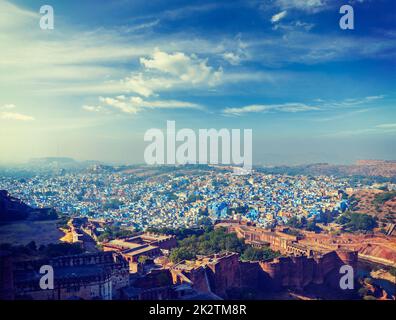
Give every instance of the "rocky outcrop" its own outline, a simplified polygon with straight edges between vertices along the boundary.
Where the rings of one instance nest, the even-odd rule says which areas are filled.
[[[48,220],[57,219],[57,214],[55,210],[47,208],[33,208],[25,204],[25,203],[18,199],[9,195],[9,193],[5,190],[0,190],[0,222],[9,222],[13,221],[30,219],[31,220]]]
[[[27,219],[32,209],[21,201],[15,198],[10,196],[6,190],[0,190],[0,221],[5,221],[22,220]]]

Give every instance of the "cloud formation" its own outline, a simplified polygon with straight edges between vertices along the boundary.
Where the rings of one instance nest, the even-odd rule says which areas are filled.
[[[287,13],[286,9],[285,11],[282,11],[272,16],[271,21],[273,23],[279,22],[281,20],[285,17],[286,17]]]
[[[222,114],[239,116],[250,113],[284,112],[291,113],[304,112],[308,111],[331,110],[359,107],[360,106],[366,106],[375,101],[383,99],[386,96],[382,95],[378,95],[374,96],[369,96],[361,98],[350,98],[339,101],[325,101],[321,99],[317,99],[315,105],[309,105],[302,103],[295,103],[273,104],[255,104],[239,107],[231,107],[223,109]]]
[[[245,106],[241,107],[227,108],[223,110],[223,114],[240,116],[244,114],[251,113],[262,113],[274,111],[283,112],[295,113],[308,111],[319,110],[319,107],[315,106],[311,106],[301,103],[287,103],[283,104],[276,104],[262,105],[258,104]]]
[[[94,106],[84,105],[82,108],[87,111],[94,112],[99,112],[106,111],[106,108],[116,109],[117,110],[127,114],[135,114],[146,109],[196,109],[200,110],[204,108],[201,105],[189,102],[184,101],[172,100],[145,100],[141,97],[135,96],[128,97],[124,95],[113,97],[99,97],[99,100],[102,104],[98,106]]]
[[[396,129],[396,123],[387,123],[385,124],[381,124],[376,126],[377,128],[388,129]]]
[[[309,12],[316,12],[322,10],[326,8],[328,4],[328,0],[276,0],[276,5],[283,9],[295,9],[304,11]]]
[[[150,57],[141,57],[140,62],[144,69],[142,72],[133,73],[130,77],[124,78],[124,82],[129,91],[134,92],[145,97],[151,96],[157,91],[168,90],[175,87],[185,86],[214,86],[220,83],[222,78],[223,70],[219,67],[216,71],[213,67],[208,65],[208,60],[199,58],[195,55],[188,55],[182,52],[169,53],[162,51],[157,48]]]
[[[103,110],[102,106],[95,106],[87,105],[83,105],[82,108],[83,110],[91,112],[101,112]]]
[[[0,119],[3,120],[7,120],[26,121],[30,121],[34,120],[34,117],[20,113],[7,111],[13,109],[14,109],[17,107],[13,104],[6,104],[1,106],[0,107]]]

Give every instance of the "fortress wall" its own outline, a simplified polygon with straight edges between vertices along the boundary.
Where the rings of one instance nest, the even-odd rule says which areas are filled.
[[[278,289],[282,287],[288,287],[303,288],[312,283],[319,284],[323,284],[327,278],[332,277],[331,281],[335,283],[339,277],[335,276],[339,274],[339,269],[342,265],[347,264],[351,265],[356,270],[358,256],[356,252],[352,252],[342,251],[341,253],[333,251],[314,258],[305,256],[291,257],[282,257],[271,261],[259,262],[262,271],[267,274],[274,289]]]
[[[8,252],[0,252],[0,300],[12,300],[14,297],[14,290],[13,269],[13,260],[11,256]]]

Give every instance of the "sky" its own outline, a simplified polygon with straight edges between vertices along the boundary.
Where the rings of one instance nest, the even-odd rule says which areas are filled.
[[[64,1],[2,0],[0,4],[0,163],[24,162],[31,158],[53,156],[71,157],[80,160],[97,160],[114,163],[141,163],[147,142],[143,141],[144,133],[151,128],[165,129],[167,120],[175,120],[177,129],[253,129],[253,164],[296,164],[320,162],[348,164],[360,159],[396,159],[395,139],[396,135],[396,3],[392,0],[301,0],[221,1],[117,0],[113,1],[75,0]],[[343,30],[339,27],[340,7],[349,3],[354,9],[354,30]],[[42,30],[39,25],[41,5],[53,6],[55,19],[54,30]]]

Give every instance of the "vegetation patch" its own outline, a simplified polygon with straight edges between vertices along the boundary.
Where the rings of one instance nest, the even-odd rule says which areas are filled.
[[[238,238],[235,233],[227,233],[223,227],[218,229],[212,230],[207,229],[204,233],[198,236],[197,235],[193,235],[182,240],[178,241],[178,247],[172,250],[170,257],[171,261],[176,263],[184,260],[195,259],[197,255],[210,255],[227,251],[240,253],[242,260],[253,261],[264,260],[274,258],[280,255],[279,253],[274,251],[269,248],[253,248],[245,244],[244,240]]]

